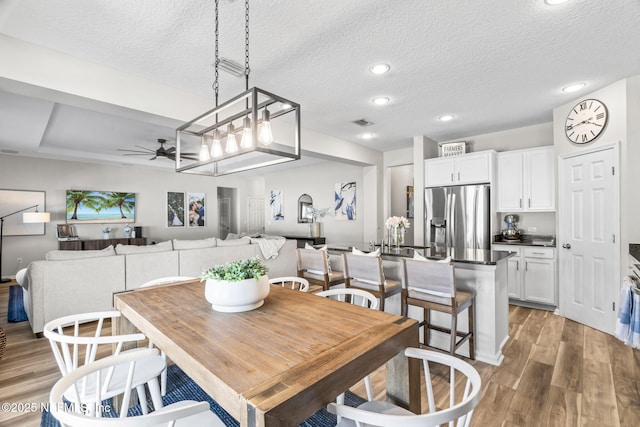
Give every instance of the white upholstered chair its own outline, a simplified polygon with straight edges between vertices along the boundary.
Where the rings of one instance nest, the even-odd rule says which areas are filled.
[[[139,287],[142,288],[165,284],[167,284],[191,280],[195,280],[195,277],[185,276],[170,276],[166,277],[163,277],[151,280],[146,282]],[[166,395],[167,380],[167,372],[166,367],[161,374],[161,395],[164,396]],[[161,355],[166,365],[166,353],[161,350]],[[153,348],[154,344],[150,340],[149,344],[149,348]]]
[[[424,320],[419,324],[424,327],[423,345],[430,346],[429,337],[429,331],[434,330],[450,334],[450,343],[448,351],[451,355],[455,355],[457,349],[468,340],[469,344],[469,359],[475,359],[474,346],[474,315],[475,295],[474,291],[465,291],[456,289],[454,264],[403,258],[404,282],[405,288],[402,293],[402,314],[407,317],[409,305],[424,308]],[[430,318],[431,309],[451,315],[451,327],[447,328],[432,324]],[[457,318],[460,313],[468,309],[468,332],[459,332]]]
[[[338,288],[316,293],[317,296],[329,298],[339,301],[346,302],[363,307],[376,310],[378,309],[378,299],[371,293],[362,290],[349,288]],[[368,401],[373,399],[373,395],[370,377],[367,375],[364,380]],[[344,392],[338,396],[337,401],[341,405],[344,401]]]
[[[283,287],[304,292],[308,292],[310,286],[308,280],[300,277],[296,277],[292,276],[290,277],[278,277],[269,279],[269,283],[279,285]]]
[[[136,342],[147,338],[141,333],[122,335],[111,335],[111,328],[103,328],[105,320],[116,318],[122,314],[118,311],[110,311],[79,314],[67,316],[48,322],[44,327],[44,335],[48,338],[57,363],[63,377],[67,376],[81,367],[95,362],[100,348],[105,345],[115,355],[124,354],[140,351],[136,349],[122,351],[123,345],[128,342]],[[162,407],[162,398],[158,378],[165,369],[166,365],[164,359],[158,354],[150,354],[141,362],[142,368],[137,370],[131,384],[127,384],[127,372],[120,369],[111,370],[106,374],[110,387],[104,394],[105,398],[120,394],[128,387],[135,387],[137,391],[143,413],[148,413],[146,399],[145,384],[148,384],[154,406],[157,410]],[[94,331],[90,334],[81,334],[80,325],[91,322],[96,324],[89,327]],[[95,398],[95,391],[83,396],[83,402],[93,402]],[[89,384],[88,390],[92,389]]]
[[[364,255],[352,253],[343,253],[345,285],[348,288],[361,289],[370,292],[380,299],[379,310],[384,311],[386,298],[399,293],[402,291],[402,285],[400,281],[385,279],[382,262],[382,258],[379,256]]]
[[[382,401],[371,401],[363,403],[356,408],[334,403],[330,403],[327,407],[328,411],[341,417],[337,427],[346,427],[370,425],[392,427],[434,427],[447,423],[451,426],[466,427],[470,425],[473,412],[480,399],[481,385],[481,378],[476,369],[468,363],[451,355],[417,348],[407,348],[404,353],[408,357],[421,359],[423,363],[428,411],[423,414],[415,414],[390,402]]]
[[[130,399],[131,388],[124,387],[119,394],[123,395],[119,418],[102,417],[104,412],[99,405],[87,404],[83,397],[89,393],[94,395],[93,401],[99,404],[106,398],[113,396],[110,390],[113,380],[107,373],[112,370],[126,372],[125,384],[134,384],[139,371],[145,369],[145,362],[151,358],[159,357],[157,349],[142,349],[137,351],[104,358],[79,368],[61,379],[53,386],[50,395],[50,412],[63,426],[80,427],[108,426],[129,427],[173,426],[224,427],[224,423],[210,410],[209,403],[186,400],[171,404],[144,415],[127,417]],[[91,389],[87,389],[87,384],[92,384]],[[83,407],[88,410],[82,412]]]
[[[345,276],[342,271],[333,271],[330,266],[327,251],[323,250],[302,248],[298,248],[296,253],[297,255],[297,276],[304,278],[311,284],[322,286],[323,290],[329,290],[332,286],[344,283]]]

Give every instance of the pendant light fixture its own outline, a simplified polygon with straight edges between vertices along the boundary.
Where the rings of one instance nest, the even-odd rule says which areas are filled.
[[[213,87],[215,95],[215,108],[186,123],[177,129],[176,144],[176,172],[218,176],[300,159],[300,105],[284,98],[256,87],[249,89],[249,0],[245,0],[245,62],[244,66],[245,92],[238,95],[219,105],[219,37],[218,28],[219,0],[215,0],[215,59],[214,63],[215,77]],[[200,144],[200,154],[197,160],[182,157],[180,153],[192,151],[196,148]],[[239,147],[236,138],[236,131],[241,139]],[[230,3],[224,7],[234,7]]]

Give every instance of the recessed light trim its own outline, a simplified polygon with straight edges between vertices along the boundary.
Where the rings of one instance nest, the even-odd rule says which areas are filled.
[[[578,83],[576,83],[568,85],[562,88],[562,91],[568,93],[575,92],[585,87],[586,87],[586,83],[582,82]]]
[[[370,72],[374,74],[379,75],[386,73],[390,70],[390,65],[385,63],[380,63],[374,65],[369,68]]]
[[[453,120],[455,116],[451,114],[446,114],[439,117],[438,118],[439,121],[446,122]]]
[[[375,138],[375,133],[370,132],[367,132],[360,134],[360,138],[364,140],[369,140]]]
[[[545,3],[549,5],[556,5],[564,3],[568,1],[569,0],[545,0]]]
[[[372,103],[376,105],[385,105],[389,103],[390,102],[390,98],[389,97],[379,96],[381,97],[376,97],[372,99]]]

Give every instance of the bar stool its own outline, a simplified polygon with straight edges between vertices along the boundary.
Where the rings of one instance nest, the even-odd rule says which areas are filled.
[[[332,271],[329,264],[328,253],[326,249],[316,249],[298,248],[296,253],[297,255],[297,276],[306,279],[310,284],[322,286],[323,290],[329,290],[332,286],[344,283],[344,274],[340,271]]]
[[[352,253],[343,253],[345,283],[345,287],[360,289],[370,292],[380,299],[380,303],[379,307],[380,311],[384,311],[386,298],[401,292],[402,288],[401,282],[394,280],[387,280],[384,276],[381,256],[364,255]]]
[[[407,317],[409,304],[424,308],[424,321],[419,324],[424,327],[424,346],[429,347],[429,329],[450,334],[450,346],[449,353],[454,356],[456,351],[465,341],[469,340],[469,353],[470,359],[475,359],[474,346],[474,316],[475,292],[456,290],[455,282],[454,267],[451,263],[442,263],[412,259],[403,259],[404,281],[404,287],[402,291],[402,314]],[[451,314],[451,329],[431,324],[430,319],[430,309]],[[468,333],[457,331],[457,316],[466,309],[468,309]]]

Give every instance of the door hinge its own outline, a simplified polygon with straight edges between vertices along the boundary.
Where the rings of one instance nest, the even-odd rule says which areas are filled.
[[[616,242],[615,233],[612,237],[613,242],[615,245]]]
[[[615,302],[613,302],[612,305],[612,311],[615,311]]]
[[[613,165],[611,169],[612,175],[615,175],[615,168]]]

